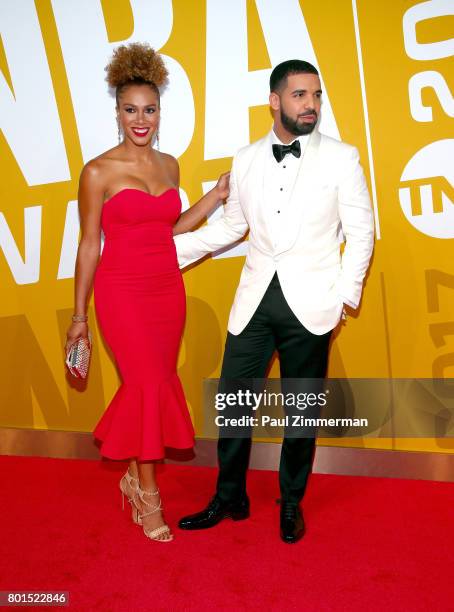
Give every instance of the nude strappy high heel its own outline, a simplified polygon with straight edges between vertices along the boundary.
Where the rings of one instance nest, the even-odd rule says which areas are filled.
[[[124,510],[124,497],[126,496],[131,506],[132,512],[132,519],[135,524],[141,525],[142,523],[141,519],[139,515],[138,509],[134,501],[134,496],[139,490],[139,480],[131,475],[128,468],[127,472],[123,475],[120,481],[119,485],[122,495],[122,510]],[[133,495],[129,496],[127,487],[133,491]]]
[[[151,515],[161,510],[162,508],[162,503],[160,498],[158,505],[154,505],[146,501],[143,496],[147,495],[154,496],[159,495],[159,488],[155,492],[142,490],[139,484],[138,492],[138,496],[143,504],[150,509],[148,511],[138,515],[139,519],[143,525],[143,518]],[[144,534],[150,539],[161,542],[169,542],[173,540],[173,536],[168,525],[165,524],[152,530],[148,531],[143,527]],[[170,537],[163,540],[158,537],[166,533],[168,533]]]

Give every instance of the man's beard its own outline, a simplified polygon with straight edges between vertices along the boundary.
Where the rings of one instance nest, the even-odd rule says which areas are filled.
[[[311,110],[309,114],[314,114],[317,118],[314,123],[299,122],[293,119],[285,113],[281,105],[280,114],[281,122],[285,129],[293,135],[298,136],[309,134],[314,130],[318,117],[315,110]]]

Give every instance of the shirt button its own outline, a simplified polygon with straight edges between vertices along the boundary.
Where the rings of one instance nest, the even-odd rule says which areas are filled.
[[[280,212],[280,210],[277,210],[278,215]]]
[[[283,191],[283,188],[281,186],[280,191]]]
[[[286,168],[285,164],[283,167],[284,168]]]

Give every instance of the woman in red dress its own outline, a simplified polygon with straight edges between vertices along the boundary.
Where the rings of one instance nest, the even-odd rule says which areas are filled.
[[[93,285],[97,318],[104,337],[115,357],[123,383],[93,432],[101,442],[101,455],[113,459],[130,459],[129,469],[120,481],[121,492],[131,501],[133,521],[143,526],[144,533],[153,540],[169,541],[174,537],[163,519],[153,460],[164,458],[164,447],[185,449],[193,446],[194,432],[176,367],[178,352],[185,319],[185,289],[178,266],[173,235],[186,232],[199,223],[229,192],[229,173],[221,176],[216,186],[195,205],[182,214],[179,194],[179,167],[176,159],[153,148],[152,143],[159,127],[160,105],[159,88],[168,77],[162,58],[147,45],[135,43],[117,48],[107,69],[107,81],[116,91],[117,119],[124,136],[119,145],[88,162],[81,173],[78,198],[82,232],[77,256],[75,278],[75,314],[67,335],[66,351],[79,337],[88,338],[87,303]],[[105,236],[104,248],[100,259],[101,228]]]

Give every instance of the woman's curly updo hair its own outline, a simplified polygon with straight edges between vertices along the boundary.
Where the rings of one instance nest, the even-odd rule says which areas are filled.
[[[107,73],[106,80],[109,86],[116,90],[116,100],[118,105],[120,95],[128,86],[136,84],[145,84],[150,86],[157,94],[159,100],[159,89],[166,81],[168,76],[168,72],[160,55],[146,43],[132,43],[126,46],[122,45],[115,49],[111,60],[105,69]]]

